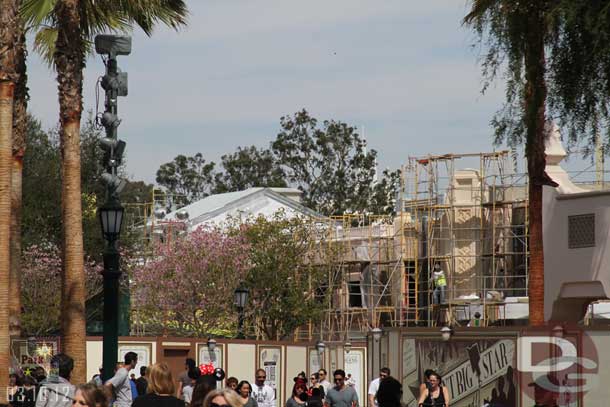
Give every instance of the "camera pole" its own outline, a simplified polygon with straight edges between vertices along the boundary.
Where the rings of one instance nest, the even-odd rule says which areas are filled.
[[[100,145],[104,152],[104,166],[106,171],[101,177],[106,187],[105,202],[98,210],[103,235],[106,242],[103,254],[104,269],[103,274],[103,294],[104,298],[103,321],[103,363],[102,380],[106,381],[114,375],[115,367],[118,360],[118,349],[120,278],[122,273],[120,267],[120,254],[118,248],[118,243],[122,224],[124,209],[120,202],[119,195],[126,182],[118,177],[118,168],[121,163],[126,143],[117,137],[117,129],[121,122],[118,118],[117,97],[127,95],[127,74],[119,71],[116,56],[129,54],[131,50],[131,37],[107,35],[98,35],[95,39],[96,52],[100,54],[107,54],[106,71],[101,81],[101,86],[106,91],[105,110],[101,118],[101,123],[105,128],[106,136],[100,140]]]

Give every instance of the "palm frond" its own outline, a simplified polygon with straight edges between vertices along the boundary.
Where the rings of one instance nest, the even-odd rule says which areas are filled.
[[[20,13],[27,26],[38,26],[48,21],[55,7],[57,0],[23,0],[20,10]]]
[[[53,68],[55,45],[57,39],[58,33],[57,29],[54,27],[46,26],[39,29],[36,33],[34,40],[34,51],[42,57],[43,61],[47,64],[49,68]]]
[[[488,12],[498,3],[498,0],[472,0],[472,6],[469,13],[464,17],[462,23],[465,25],[469,25],[474,23],[478,20],[483,19]]]
[[[154,26],[161,23],[176,30],[187,23],[188,9],[184,0],[119,0],[115,2],[120,3],[120,8],[131,21],[136,23],[149,37],[152,33]]]

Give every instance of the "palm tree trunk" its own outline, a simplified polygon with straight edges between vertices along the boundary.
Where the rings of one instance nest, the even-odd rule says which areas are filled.
[[[547,91],[545,79],[544,20],[543,2],[537,0],[531,3],[528,15],[525,57],[526,81],[526,91],[525,100],[526,112],[525,116],[527,132],[526,147],[526,154],[528,163],[529,185],[529,246],[530,254],[529,277],[529,322],[531,326],[539,326],[544,324],[544,261],[542,227],[542,187],[547,183],[545,173],[545,107]]]
[[[62,208],[63,230],[63,268],[62,291],[62,342],[64,351],[74,359],[75,365],[71,378],[72,383],[84,383],[86,379],[86,354],[85,289],[81,194],[80,131],[80,123],[82,108],[82,91],[84,60],[84,48],[80,30],[80,19],[78,11],[78,0],[60,0],[55,7],[58,19],[58,35],[54,59],[57,72],[60,110],[60,140],[62,156]]]
[[[0,366],[3,370],[0,374],[0,405],[8,405],[7,395],[8,377],[5,370],[10,364],[9,305],[10,244],[11,178],[13,107],[14,90],[16,77],[15,66],[15,48],[18,13],[18,0],[0,0]]]
[[[9,298],[10,332],[11,336],[21,337],[21,325],[20,321],[21,313],[21,224],[22,190],[23,160],[27,127],[26,115],[27,111],[27,87],[25,30],[22,22],[19,26],[18,41],[16,51],[16,69],[18,78],[15,90],[13,110],[13,124],[12,147],[13,160],[12,166],[11,201],[11,234],[10,238],[11,246],[9,287],[10,293]]]
[[[10,242],[11,179],[12,119],[14,84],[11,80],[0,78],[0,366],[10,366],[9,306]],[[0,405],[8,404],[7,396],[8,376],[3,369],[0,379]],[[0,8],[6,6],[1,1]],[[0,18],[0,24],[4,21]],[[4,44],[0,43],[0,47]]]

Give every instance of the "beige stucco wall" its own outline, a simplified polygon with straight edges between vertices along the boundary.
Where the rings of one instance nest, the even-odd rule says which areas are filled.
[[[254,378],[256,358],[256,346],[248,344],[228,344],[227,359],[227,375],[233,376],[253,382]]]
[[[98,369],[102,364],[102,341],[87,341],[86,346],[87,366],[87,380],[90,380],[94,375],[98,373]]]
[[[553,188],[544,187],[543,202],[543,223],[545,274],[545,319],[550,319],[553,305],[559,295],[562,284],[567,282],[600,281],[604,287],[606,294],[610,293],[610,192],[603,194],[575,194],[569,199],[560,196]],[[595,213],[595,247],[568,249],[568,216]]]

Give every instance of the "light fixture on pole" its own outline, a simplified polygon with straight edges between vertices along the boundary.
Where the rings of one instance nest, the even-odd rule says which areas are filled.
[[[207,346],[209,351],[212,352],[215,350],[217,342],[216,341],[216,340],[210,337],[207,341]]]
[[[453,332],[451,328],[446,326],[445,326],[441,328],[440,333],[441,331],[441,336],[443,341],[449,341],[451,337]]]
[[[565,330],[563,326],[561,325],[556,325],[552,330],[552,336],[555,337],[559,338],[563,338],[565,334]]]
[[[344,345],[344,349],[345,353],[349,353],[351,351],[352,345],[350,341],[348,340]]]
[[[320,355],[324,353],[326,346],[324,342],[320,340],[316,342],[316,348],[318,352]]]
[[[381,328],[377,327],[371,330],[371,331],[373,338],[376,341],[374,342],[379,342],[383,334],[383,332]]]
[[[106,241],[112,243],[118,240],[121,232],[124,209],[120,204],[114,203],[104,205],[98,209],[98,215],[99,217],[103,235]]]
[[[242,309],[244,308],[246,304],[248,299],[249,291],[245,286],[241,285],[239,287],[235,289],[234,294],[234,303],[237,307],[238,309]]]
[[[248,299],[249,291],[243,284],[234,290],[234,303],[238,310],[238,330],[237,339],[245,339],[245,335],[243,330],[244,312],[245,304],[246,306]]]

